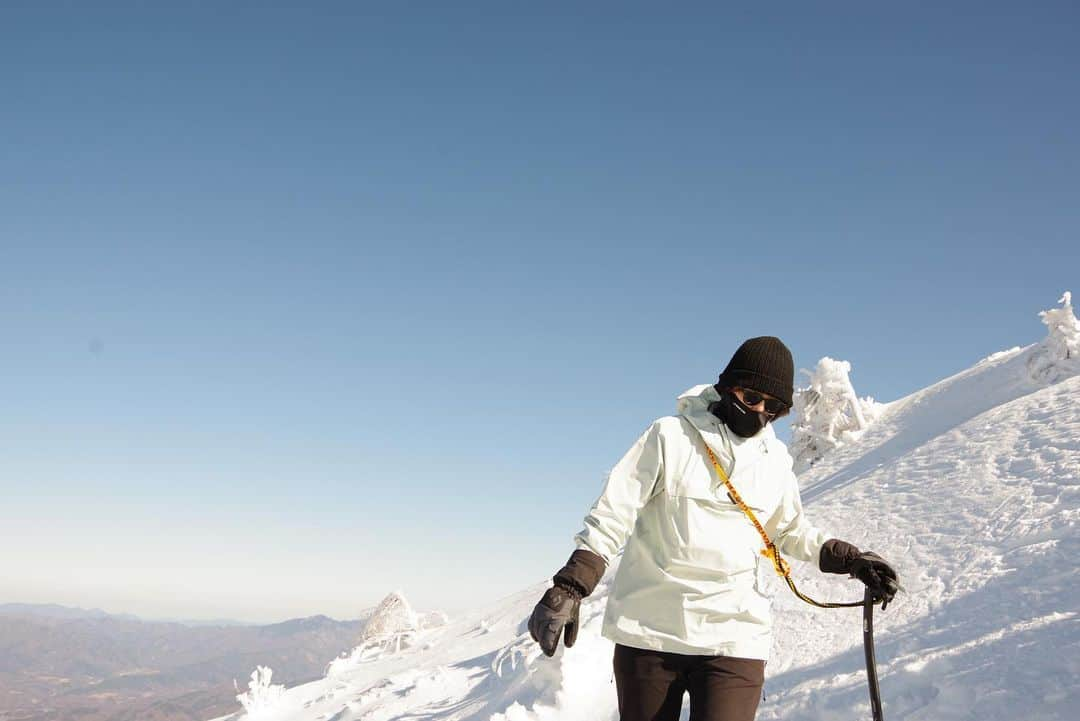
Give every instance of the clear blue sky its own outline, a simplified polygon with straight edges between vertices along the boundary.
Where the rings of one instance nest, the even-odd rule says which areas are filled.
[[[779,335],[806,369],[824,355],[850,360],[858,393],[892,401],[1007,347],[1035,342],[1045,334],[1036,313],[1080,285],[1080,15],[1075,4],[789,3],[766,9],[602,3],[277,3],[27,3],[0,9],[0,439],[0,601],[52,601],[155,616],[272,619],[320,612],[346,618],[398,586],[420,607],[460,611],[449,590],[496,598],[549,576],[562,564],[606,471],[652,419],[671,412],[678,392],[714,378],[739,342],[752,335]]]

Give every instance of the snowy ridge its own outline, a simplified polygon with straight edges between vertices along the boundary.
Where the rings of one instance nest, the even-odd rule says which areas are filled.
[[[1070,707],[1080,700],[1080,619],[1074,594],[1080,586],[1075,560],[1080,544],[1077,523],[1080,505],[1080,376],[994,407],[884,463],[864,464],[870,468],[841,486],[827,476],[816,483],[817,500],[809,504],[813,519],[839,536],[878,550],[897,563],[907,591],[877,622],[878,653],[887,717],[905,719],[988,718],[1063,719],[1075,717]],[[817,612],[776,591],[777,654],[766,689],[778,697],[762,707],[759,719],[838,719],[848,717],[852,706],[868,709],[856,615],[843,611]],[[800,585],[813,595],[840,597],[836,583],[799,568]]]
[[[842,488],[844,484],[873,468],[897,458],[984,412],[1038,390],[1044,386],[1031,380],[1026,371],[1027,360],[1039,349],[1038,343],[1024,348],[1017,348],[993,354],[972,367],[898,400],[884,404],[875,422],[857,443],[839,448],[800,476],[804,504],[831,490]]]
[[[1080,700],[1080,576],[1076,561],[1080,548],[1080,377],[1074,374],[1048,385],[1033,380],[1028,370],[1030,358],[1045,351],[1044,343],[999,353],[958,374],[889,404],[863,436],[823,459],[802,477],[805,504],[811,520],[834,535],[880,553],[898,566],[906,592],[876,618],[878,662],[886,719],[920,721],[977,718],[992,721],[1073,719]],[[612,573],[612,568],[582,608],[582,627],[575,647],[545,658],[530,637],[525,623],[549,579],[440,627],[417,630],[409,646],[371,656],[324,679],[285,691],[272,709],[225,718],[283,721],[344,721],[404,719],[502,721],[618,719],[611,665],[612,644],[598,635]],[[759,719],[839,721],[870,717],[863,665],[859,610],[819,610],[800,603],[773,577],[776,632]],[[800,589],[823,600],[858,600],[862,586],[794,563]]]

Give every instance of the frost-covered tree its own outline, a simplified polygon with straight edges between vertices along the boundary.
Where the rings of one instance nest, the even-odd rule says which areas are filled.
[[[381,601],[366,624],[361,635],[361,641],[377,643],[391,641],[398,639],[403,635],[414,633],[420,628],[419,620],[402,592],[398,590],[392,592]]]
[[[271,685],[272,671],[269,667],[259,666],[252,672],[248,691],[239,694],[236,698],[242,705],[249,717],[255,718],[275,708],[285,690],[284,685]],[[235,680],[233,687],[239,690]]]
[[[394,653],[413,644],[428,619],[419,617],[413,610],[401,590],[395,590],[385,597],[372,613],[360,635],[359,644],[349,652],[331,661],[327,668],[326,675],[331,677],[355,667],[359,663],[375,658],[387,653]],[[438,623],[437,619],[429,619],[433,623]]]
[[[1071,293],[1067,290],[1058,301],[1063,307],[1043,311],[1038,314],[1048,329],[1048,335],[1033,350],[1027,361],[1027,366],[1030,377],[1037,382],[1051,384],[1080,373],[1080,322],[1075,316],[1071,302]]]
[[[795,471],[800,472],[810,468],[834,448],[853,441],[860,437],[880,413],[882,406],[871,398],[858,398],[849,378],[851,367],[849,362],[823,357],[813,372],[804,369],[800,372],[809,376],[809,385],[796,391],[793,398],[792,441],[790,447],[795,463]]]

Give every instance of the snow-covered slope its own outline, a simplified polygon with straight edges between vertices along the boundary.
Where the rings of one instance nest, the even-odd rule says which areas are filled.
[[[893,404],[860,442],[826,459],[804,478],[804,499],[815,522],[863,547],[875,549],[898,564],[907,593],[877,619],[878,656],[886,715],[889,719],[1074,719],[1080,696],[1080,580],[1075,559],[1080,548],[1080,375],[1047,387],[1036,386],[1026,375],[1027,360],[1038,347],[1000,353],[972,368]],[[776,590],[777,642],[760,719],[836,719],[869,716],[857,617],[855,611],[819,611],[808,607]],[[801,586],[822,596],[859,595],[803,567]]]
[[[1039,345],[998,353],[968,370],[888,405],[873,426],[858,440],[819,462],[802,480],[805,505],[812,520],[835,535],[882,554],[898,566],[906,592],[876,618],[879,669],[886,718],[928,721],[977,718],[986,721],[1075,719],[1080,701],[1080,582],[1076,560],[1080,551],[1080,375],[1047,386],[1034,382],[1026,370]],[[583,606],[583,627],[576,645],[545,658],[527,633],[526,619],[548,583],[547,578],[478,612],[414,634],[406,647],[353,656],[352,664],[336,663],[328,678],[286,691],[273,708],[250,718],[284,721],[335,721],[407,719],[496,721],[617,719],[610,642],[598,636],[612,570]],[[800,603],[774,578],[776,633],[759,720],[847,720],[870,717],[862,658],[859,609],[819,610]],[[801,589],[822,599],[857,600],[862,596],[858,583],[804,566],[795,570]]]

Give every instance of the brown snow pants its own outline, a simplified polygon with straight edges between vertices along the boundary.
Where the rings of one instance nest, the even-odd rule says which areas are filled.
[[[618,698],[620,721],[679,721],[684,692],[690,692],[690,721],[754,721],[763,686],[765,661],[737,657],[687,655],[642,649],[616,644],[614,655],[614,672]]]

